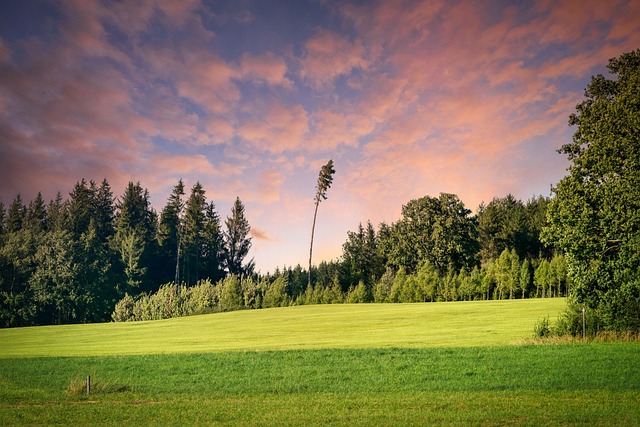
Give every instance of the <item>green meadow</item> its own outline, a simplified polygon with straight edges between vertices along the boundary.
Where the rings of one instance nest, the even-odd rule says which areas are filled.
[[[340,348],[406,348],[480,346],[506,345],[518,340],[532,336],[535,322],[546,315],[553,319],[565,307],[565,299],[541,299],[413,304],[361,304],[319,305],[239,311],[144,322],[49,326],[0,330],[1,357],[136,355],[147,354]]]
[[[307,306],[214,314],[152,322],[60,326],[0,330],[0,425],[339,425],[640,425],[640,344],[631,343],[518,344],[533,335],[533,324],[543,316],[556,317],[565,305],[561,298],[486,302],[410,304]],[[92,394],[86,394],[85,376],[92,375]]]

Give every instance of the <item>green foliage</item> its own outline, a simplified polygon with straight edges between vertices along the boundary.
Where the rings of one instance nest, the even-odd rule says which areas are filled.
[[[393,284],[395,276],[395,274],[392,269],[388,268],[379,280],[374,286],[374,302],[378,303],[382,303],[389,302],[389,298]]]
[[[160,263],[159,267],[160,280],[167,283],[173,279],[175,283],[180,283],[180,260],[179,255],[181,243],[182,213],[184,205],[182,199],[185,194],[183,181],[180,179],[174,188],[167,201],[167,203],[161,212],[160,217],[157,236],[159,248]]]
[[[236,310],[243,307],[243,300],[241,284],[238,276],[234,275],[229,275],[221,283],[220,307],[223,311]]]
[[[135,303],[134,298],[127,293],[125,295],[116,305],[113,312],[111,317],[114,322],[118,322],[131,321],[135,319],[134,313]]]
[[[322,200],[326,200],[327,198],[326,194],[331,185],[333,181],[333,176],[335,172],[333,160],[329,160],[327,164],[323,165],[319,173],[318,180],[316,186],[316,193],[315,200],[318,204]]]
[[[403,267],[410,272],[415,272],[420,264],[425,261],[429,261],[441,274],[445,274],[450,269],[458,270],[464,267],[471,268],[476,264],[477,242],[475,235],[476,231],[471,211],[466,208],[456,195],[442,193],[439,198],[425,197],[411,201],[402,207],[402,219],[392,225],[390,233],[386,236],[390,241],[381,244],[390,251],[387,255],[388,264],[395,268]]]
[[[254,266],[253,259],[245,264],[244,260],[247,255],[252,244],[249,235],[251,228],[244,214],[245,208],[238,196],[233,206],[231,216],[225,220],[226,230],[224,233],[224,259],[228,272],[232,275],[249,275],[253,272]]]
[[[350,303],[368,303],[373,301],[373,296],[369,287],[361,280],[356,287],[352,289],[352,291],[348,294],[347,301]]]
[[[357,232],[347,232],[347,240],[343,245],[343,252],[342,259],[345,267],[348,271],[347,276],[350,285],[363,281],[366,285],[371,286],[377,278],[381,276],[382,272],[383,264],[378,248],[378,238],[371,222],[367,222],[366,230],[360,223]]]
[[[541,338],[547,337],[551,335],[551,332],[548,315],[538,321],[535,325],[534,328],[534,333],[536,337]]]
[[[264,308],[275,307],[283,307],[289,305],[289,297],[287,293],[287,283],[283,277],[278,277],[275,281],[270,284],[267,289],[264,296],[263,305]]]
[[[194,286],[189,287],[172,283],[161,286],[155,293],[143,294],[135,298],[127,293],[116,305],[110,319],[116,322],[121,322],[164,319],[209,313],[223,310],[236,309],[242,306],[242,296],[239,290],[239,279],[233,275],[215,285],[207,280],[201,282]]]
[[[620,331],[625,330],[640,331],[640,281],[637,276],[640,268],[640,148],[640,49],[609,60],[609,70],[616,79],[612,81],[601,75],[593,77],[585,92],[585,100],[577,106],[577,112],[570,117],[569,124],[577,127],[572,142],[564,145],[560,150],[572,163],[569,169],[569,175],[562,179],[554,189],[555,197],[550,204],[548,213],[549,225],[543,234],[543,239],[561,248],[567,255],[567,269],[572,280],[572,291],[578,302],[601,313],[605,328]]]
[[[553,325],[550,325],[548,336],[559,337],[571,336],[572,337],[578,337],[593,338],[604,332],[602,318],[598,310],[594,310],[586,307],[580,304],[572,298],[568,298],[567,306]]]
[[[112,240],[112,247],[119,256],[126,281],[126,286],[119,289],[119,293],[123,295],[125,291],[138,292],[155,289],[156,286],[151,277],[153,261],[157,253],[157,214],[151,209],[148,190],[142,188],[140,183],[129,182],[117,205],[118,209],[115,218],[115,234]]]
[[[21,197],[17,195],[8,212],[0,205],[0,325],[4,327],[59,323],[98,322],[110,320],[118,299],[151,300],[150,296],[160,285],[174,278],[178,266],[189,281],[205,278],[217,281],[224,277],[221,256],[223,243],[219,217],[213,203],[206,203],[202,186],[195,185],[184,216],[181,197],[184,193],[183,183],[179,182],[159,220],[149,201],[149,192],[138,183],[129,183],[116,204],[107,180],[99,184],[84,179],[76,183],[68,200],[63,200],[60,193],[47,205],[39,192],[26,207]],[[166,315],[157,307],[137,303],[133,315],[126,310],[115,317],[158,318]],[[256,285],[247,285],[249,289],[242,293],[243,305],[255,308],[261,305],[261,296],[255,293]],[[177,256],[180,238],[185,240],[182,260]]]

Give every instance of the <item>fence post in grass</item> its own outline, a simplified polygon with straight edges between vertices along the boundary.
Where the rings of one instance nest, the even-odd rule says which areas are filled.
[[[91,378],[89,374],[87,377],[87,395],[89,395],[91,390]]]
[[[583,341],[586,337],[586,319],[585,308],[583,305],[582,312],[582,326],[583,332],[582,337],[583,335]]]

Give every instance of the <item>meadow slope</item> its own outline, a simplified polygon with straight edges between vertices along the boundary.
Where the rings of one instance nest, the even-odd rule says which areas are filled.
[[[532,336],[535,322],[546,315],[553,319],[564,309],[565,299],[546,299],[408,304],[368,304],[318,305],[231,312],[145,322],[67,325],[6,329],[0,330],[0,357],[75,356],[127,355],[235,351],[341,348],[401,348],[490,346],[505,345]]]
[[[0,330],[0,425],[48,425],[137,426],[144,425],[279,426],[480,425],[583,425],[621,426],[640,425],[640,343],[584,343],[541,345],[511,345],[518,340],[532,336],[534,322],[543,317],[555,318],[565,306],[561,299],[453,303],[307,306],[214,314],[161,321],[120,324],[73,325]],[[86,375],[92,378],[92,394],[86,394]]]

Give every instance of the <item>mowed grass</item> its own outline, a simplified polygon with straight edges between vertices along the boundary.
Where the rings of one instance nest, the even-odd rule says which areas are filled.
[[[527,345],[511,346],[407,349],[334,349],[96,357],[4,359],[0,365],[0,425],[280,425],[287,426],[334,425],[338,426],[415,425],[640,425],[640,393],[639,346],[633,343],[603,344]],[[66,393],[70,384],[88,374],[99,391],[88,396],[82,392]]]
[[[0,425],[218,425],[222,426],[291,425],[377,426],[382,425],[640,425],[640,345],[634,343],[515,345],[511,343],[531,336],[534,322],[543,316],[555,317],[565,305],[561,300],[505,301],[501,302],[395,305],[315,306],[210,315],[160,322],[21,329],[0,331]],[[87,396],[82,387],[85,376],[91,375],[95,392]]]
[[[532,336],[535,322],[548,315],[552,321],[565,308],[565,299],[548,299],[410,304],[360,304],[301,306],[260,310],[240,311],[147,322],[70,325],[0,330],[0,357],[73,356],[153,354],[236,351],[337,348],[408,348],[506,345]]]

